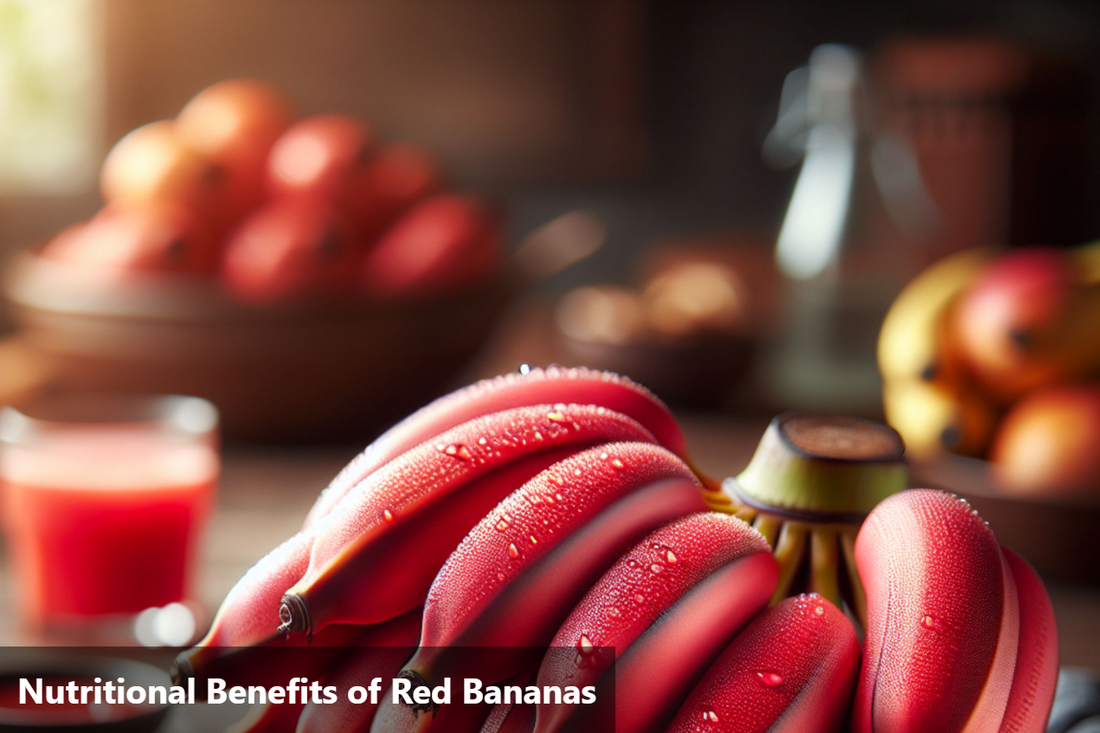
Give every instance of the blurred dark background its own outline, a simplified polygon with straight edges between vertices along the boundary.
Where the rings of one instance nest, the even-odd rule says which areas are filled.
[[[775,236],[797,169],[775,171],[761,159],[761,142],[774,121],[784,77],[823,42],[847,43],[870,53],[894,37],[919,34],[1003,35],[1067,56],[1082,72],[1091,106],[1088,195],[1098,200],[1100,133],[1094,114],[1100,94],[1100,5],[1087,1],[1027,0],[1016,2],[807,2],[800,0],[736,2],[595,0],[591,2],[468,0],[448,2],[259,0],[170,2],[107,0],[85,4],[93,20],[92,39],[102,51],[100,120],[91,120],[100,161],[115,139],[144,122],[173,116],[190,96],[213,81],[234,76],[254,76],[278,84],[299,106],[299,112],[348,111],[371,121],[383,137],[418,141],[440,152],[460,186],[503,197],[509,205],[512,239],[566,210],[583,205],[608,223],[609,243],[596,257],[552,284],[626,277],[623,261],[657,237],[694,231],[735,228]],[[74,174],[64,194],[42,194],[8,185],[0,197],[0,247],[4,253],[45,239],[64,225],[91,215],[99,205],[93,169]],[[1089,206],[1088,239],[1100,232],[1100,212]]]

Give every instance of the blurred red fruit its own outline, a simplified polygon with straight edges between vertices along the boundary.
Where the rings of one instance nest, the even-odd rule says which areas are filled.
[[[450,292],[484,282],[491,278],[497,266],[501,238],[500,223],[471,198],[455,195],[438,195],[416,206],[394,225],[369,252],[364,263],[363,284],[369,295],[384,298],[420,296]]]
[[[160,202],[150,202],[138,205],[107,207],[88,223],[70,227],[59,234],[41,251],[44,257],[79,266],[116,268],[122,270],[190,273],[213,272],[217,267],[217,242],[203,222],[192,212],[183,206]]]
[[[100,184],[102,199],[109,205],[133,205],[156,201],[177,203],[188,207],[204,218],[219,220],[224,209],[222,198],[224,180],[220,170],[186,145],[177,133],[174,122],[165,120],[138,127],[120,139],[108,154],[102,166]]]
[[[1057,386],[1040,389],[1026,396],[1007,414],[994,437],[990,456],[1001,484],[1009,490],[1025,494],[1050,493],[1092,493],[1100,496],[1100,384],[1076,386]]]
[[[262,82],[249,79],[230,79],[213,85],[200,92],[185,105],[176,119],[176,131],[182,141],[220,169],[225,178],[224,187],[227,208],[231,217],[238,220],[261,203],[264,195],[264,180],[267,158],[274,143],[292,122],[291,105],[280,91]]]
[[[328,198],[346,208],[356,200],[355,192],[362,184],[363,177],[373,152],[374,135],[367,126],[352,117],[338,114],[311,116],[294,124],[276,141],[270,153],[267,166],[268,188],[273,195],[304,194]]]
[[[360,243],[353,228],[332,204],[314,197],[292,197],[271,202],[248,217],[228,242],[223,262],[223,276],[229,289],[247,300],[268,301],[310,293],[327,293],[351,290],[356,279],[361,253]]]
[[[397,218],[414,204],[441,188],[442,178],[437,162],[433,156],[416,146],[405,144],[393,144],[381,148],[372,158],[364,171],[361,184],[355,192],[356,199],[350,214],[359,225],[368,241],[372,241],[382,234]]]
[[[1080,368],[1082,350],[1077,338],[1077,326],[1082,314],[1082,291],[1068,262],[1058,250],[1037,247],[1017,250],[1004,255],[983,271],[961,298],[956,313],[955,328],[960,351],[983,385],[996,397],[1006,402],[1040,385],[1075,374]]]

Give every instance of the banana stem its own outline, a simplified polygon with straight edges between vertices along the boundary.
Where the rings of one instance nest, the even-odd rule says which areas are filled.
[[[788,413],[774,419],[765,432],[749,466],[735,479],[727,482],[726,489],[744,502],[809,521],[856,523],[884,498],[905,488],[908,480],[902,440],[894,430],[885,425],[855,418]]]
[[[810,590],[817,593],[835,604],[838,608],[842,605],[838,575],[838,546],[837,531],[824,527],[816,527],[811,531],[810,548],[810,560],[811,564],[810,579]]]
[[[840,533],[840,544],[844,557],[844,564],[851,590],[853,610],[863,628],[866,629],[867,621],[867,604],[866,595],[856,569],[855,556],[855,540],[859,528],[854,528]]]
[[[754,519],[753,526],[773,548],[776,546],[776,537],[783,524],[781,519],[764,514],[760,514]]]
[[[778,580],[775,594],[772,600],[773,606],[788,595],[792,584],[802,562],[806,543],[807,527],[794,523],[788,522],[783,524],[774,552],[779,568]]]
[[[307,633],[312,638],[312,625],[308,608],[303,598],[297,594],[288,593],[282,597],[279,612],[279,625],[276,633],[284,635]]]

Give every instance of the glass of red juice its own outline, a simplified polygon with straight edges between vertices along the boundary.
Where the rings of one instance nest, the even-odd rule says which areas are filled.
[[[125,628],[123,621],[147,610],[190,600],[200,534],[212,507],[220,469],[216,410],[209,402],[195,397],[85,394],[47,396],[27,405],[0,409],[0,515],[11,559],[18,613],[27,630],[38,635],[91,630],[100,627]]]

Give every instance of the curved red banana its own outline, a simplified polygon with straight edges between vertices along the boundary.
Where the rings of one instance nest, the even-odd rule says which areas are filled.
[[[812,594],[786,599],[761,615],[734,639],[695,687],[668,728],[669,733],[765,733],[837,733],[845,720],[859,668],[860,650],[855,632],[845,615],[824,598]]]
[[[619,559],[592,588],[557,633],[539,671],[538,685],[597,685],[615,660],[614,689],[597,691],[597,700],[614,698],[614,709],[602,706],[540,705],[538,711],[537,733],[565,730],[582,725],[594,730],[614,727],[616,733],[655,730],[667,722],[696,681],[741,628],[769,603],[777,581],[778,566],[765,539],[742,520],[725,514],[709,512],[690,515],[657,529]],[[555,651],[566,648],[574,650],[568,655]]]
[[[989,527],[963,499],[938,491],[914,488],[885,499],[871,512],[858,535],[855,549],[856,565],[866,590],[868,618],[864,663],[853,712],[853,733],[949,733],[985,731],[997,733],[1004,716],[1016,662],[1019,633],[1019,607],[1013,576]]]
[[[1000,733],[1044,733],[1053,703],[1058,673],[1058,638],[1053,606],[1042,582],[1031,566],[1014,553],[1002,547],[1002,552],[1015,580],[1019,600],[1020,622],[1020,636],[1012,686]]]
[[[269,703],[251,707],[245,717],[225,729],[224,733],[296,733],[300,714],[306,705],[299,703],[287,703],[275,704]]]
[[[536,711],[536,706],[532,704],[499,704],[494,707],[479,733],[530,733],[534,730]]]
[[[302,662],[320,658],[324,652],[310,653],[308,659],[286,656],[287,665],[278,665],[280,654],[268,649],[301,646],[311,643],[306,637],[288,638],[275,632],[270,619],[277,614],[283,594],[305,571],[308,565],[313,539],[312,533],[299,533],[284,542],[258,561],[234,586],[221,604],[208,633],[196,646],[180,654],[173,666],[172,675],[178,683],[190,677],[196,678],[201,689],[207,678],[214,677],[259,685],[264,679],[275,685],[296,675]],[[335,626],[327,633],[312,640],[312,646],[319,648],[334,647],[338,650],[358,638],[363,630],[354,626]]]
[[[545,405],[501,411],[472,420],[408,451],[365,479],[318,525],[307,572],[284,596],[279,613],[283,631],[313,633],[332,623],[376,624],[423,604],[425,596],[439,568],[469,529],[515,488],[560,459],[588,446],[619,440],[650,441],[653,436],[633,419],[602,407]]]
[[[532,661],[522,655],[532,647],[545,646],[573,607],[613,561],[641,537],[669,520],[705,509],[698,481],[684,462],[662,447],[641,443],[615,443],[590,449],[565,459],[535,477],[503,501],[476,526],[450,556],[433,583],[426,603],[420,648],[403,673],[421,683],[433,684],[445,676],[478,676],[488,684],[507,678]],[[490,654],[470,655],[467,647],[510,647],[512,653],[499,648]]]
[[[397,618],[366,630],[359,643],[362,648],[349,650],[348,655],[325,677],[325,685],[337,687],[338,701],[334,703],[306,705],[297,724],[296,733],[365,733],[369,730],[378,706],[367,699],[361,702],[351,702],[347,692],[354,686],[367,687],[373,678],[379,677],[388,682],[393,679],[415,648],[420,634],[421,610],[416,609]]]
[[[305,529],[313,526],[365,477],[411,448],[465,422],[490,413],[518,407],[546,404],[589,404],[603,407],[629,416],[647,428],[660,444],[682,457],[687,456],[683,433],[665,405],[647,389],[624,377],[612,373],[581,368],[563,368],[551,366],[545,369],[533,368],[526,374],[512,373],[481,381],[440,398],[410,415],[378,438],[344,468],[321,494],[307,515]]]

